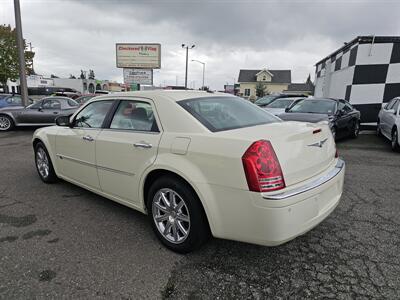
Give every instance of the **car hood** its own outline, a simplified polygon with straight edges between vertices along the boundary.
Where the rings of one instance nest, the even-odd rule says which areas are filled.
[[[285,113],[278,115],[278,117],[285,121],[297,121],[304,122],[317,123],[323,121],[330,121],[329,115],[325,114],[304,113]]]

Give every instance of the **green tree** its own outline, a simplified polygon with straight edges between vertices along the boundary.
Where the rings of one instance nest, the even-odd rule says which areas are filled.
[[[262,97],[268,94],[268,92],[266,88],[266,85],[264,83],[260,82],[259,81],[256,85],[255,90],[256,88],[256,96],[258,97]]]
[[[16,40],[16,31],[9,25],[0,25],[0,83],[6,91],[6,84],[8,79],[14,81],[19,78],[19,73],[18,52]],[[26,43],[24,40],[25,56],[25,68],[27,75],[34,74],[33,66],[33,62],[34,52],[26,50]]]

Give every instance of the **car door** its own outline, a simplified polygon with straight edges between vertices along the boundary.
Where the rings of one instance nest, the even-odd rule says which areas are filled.
[[[60,127],[56,139],[56,151],[58,171],[60,175],[74,182],[85,186],[92,189],[99,190],[100,188],[96,166],[95,148],[97,142],[97,138],[101,130],[104,121],[114,102],[113,100],[103,100],[90,103],[86,106],[76,115],[72,121],[72,128],[68,127]]]
[[[380,117],[380,128],[382,133],[389,138],[391,137],[391,133],[389,127],[390,118],[391,110],[395,104],[396,100],[397,99],[393,99],[385,106],[384,107]]]
[[[123,201],[128,202],[134,205],[139,205],[139,183],[142,173],[155,161],[161,136],[159,124],[154,104],[151,100],[121,100],[115,113],[110,122],[109,126],[101,131],[97,138],[96,145],[96,156],[99,180],[102,191]]]

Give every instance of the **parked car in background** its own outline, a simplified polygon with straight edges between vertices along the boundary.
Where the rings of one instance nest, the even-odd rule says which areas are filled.
[[[14,94],[0,94],[0,108],[13,106],[11,107],[19,106],[23,106],[22,99],[20,95]],[[28,97],[29,104],[33,104],[33,100],[29,98]]]
[[[83,105],[72,117],[57,117],[57,126],[38,129],[34,134],[33,139],[36,167],[40,178],[47,183],[53,182],[59,177],[101,195],[147,214],[157,237],[170,249],[182,253],[191,251],[202,245],[211,234],[216,237],[270,246],[282,244],[308,231],[322,221],[335,209],[342,195],[345,165],[337,155],[335,144],[328,126],[293,122],[284,122],[246,100],[223,93],[211,93],[200,91],[138,91],[97,97]]]
[[[267,95],[256,100],[254,103],[255,104],[261,107],[264,107],[268,105],[278,98],[282,98],[299,97],[307,97],[307,95],[299,94],[274,94],[270,95]]]
[[[54,125],[56,117],[63,115],[72,115],[79,106],[77,102],[72,99],[65,97],[48,97],[26,107],[16,106],[18,107],[7,107],[0,109],[0,131],[12,130],[15,126],[43,126]]]
[[[305,98],[303,97],[287,97],[283,98],[278,98],[266,106],[263,107],[263,109],[272,114],[277,115],[284,113],[286,108],[291,106],[298,102],[300,100]]]
[[[80,104],[78,105],[82,105],[94,97],[98,95],[95,94],[86,94],[82,95],[76,99],[74,100]]]
[[[278,116],[280,119],[287,121],[296,121],[316,123],[328,123],[333,135],[335,139],[340,137],[349,136],[354,138],[358,137],[360,129],[360,112],[353,107],[350,103],[342,99],[324,98],[305,98],[288,108],[287,108],[285,113]]]
[[[76,92],[70,92],[62,91],[60,92],[61,91],[54,93],[53,96],[63,97],[67,97],[75,100],[76,99],[80,97],[81,95],[80,93]]]
[[[383,106],[378,115],[377,125],[377,129],[378,135],[382,135],[391,141],[391,146],[394,151],[400,151],[399,133],[400,125],[400,97],[396,97],[389,102],[384,106]]]

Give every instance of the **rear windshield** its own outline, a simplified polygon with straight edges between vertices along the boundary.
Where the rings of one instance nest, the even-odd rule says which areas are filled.
[[[206,98],[198,98],[178,101],[179,106],[180,105],[212,132],[228,130],[276,122],[280,122],[281,120],[270,114],[248,101],[237,97],[208,97]]]

